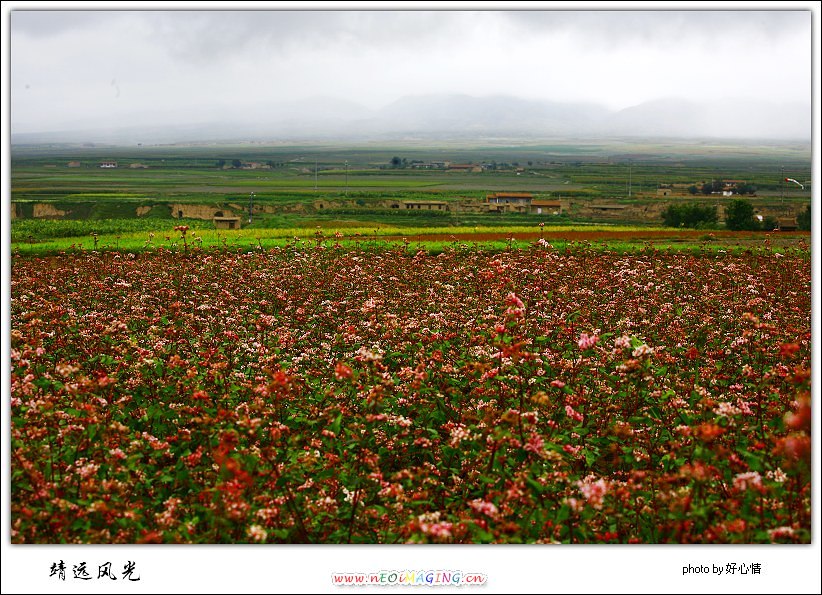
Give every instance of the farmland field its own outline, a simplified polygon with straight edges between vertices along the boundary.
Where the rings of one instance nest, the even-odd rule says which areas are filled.
[[[89,199],[121,201],[126,204],[156,201],[234,201],[247,199],[250,191],[273,203],[347,197],[369,201],[385,197],[424,196],[446,201],[461,197],[483,198],[488,191],[528,191],[563,198],[613,197],[623,199],[655,196],[659,184],[691,184],[720,179],[742,179],[757,186],[761,197],[807,202],[811,190],[784,184],[783,175],[810,181],[810,147],[801,145],[718,145],[682,143],[660,144],[637,144],[613,141],[608,143],[520,144],[513,146],[419,146],[409,143],[384,148],[369,145],[338,147],[331,144],[312,146],[247,145],[243,146],[97,147],[53,147],[15,146],[12,158],[12,201],[55,201],[67,203]],[[485,164],[490,168],[480,173],[416,169],[410,164],[433,160],[448,160],[455,163]],[[264,163],[265,169],[240,169],[229,167],[233,161]],[[100,169],[97,164],[104,159],[118,159],[117,169]],[[392,156],[402,156],[410,165],[399,168],[389,167]],[[146,168],[131,169],[129,165],[140,165]]]
[[[365,227],[366,222],[316,218],[301,218],[301,224],[313,227],[230,230],[215,230],[203,220],[164,221],[135,219],[82,221],[72,220],[25,220],[16,222],[12,229],[12,249],[18,255],[55,254],[85,250],[141,251],[154,249],[185,250],[189,247],[247,249],[281,247],[297,242],[306,245],[331,243],[336,246],[382,249],[405,245],[434,252],[449,246],[487,250],[501,250],[543,239],[559,249],[578,242],[620,250],[635,250],[649,245],[689,252],[711,250],[739,251],[759,247],[782,249],[807,246],[811,234],[802,231],[771,233],[719,230],[703,230],[611,225],[507,225],[464,227],[437,227],[432,225],[424,227],[395,226],[378,220]]]
[[[494,252],[455,245],[433,254],[404,244],[376,249],[310,241],[253,249],[159,247],[139,252],[79,250],[61,254],[13,254],[11,273],[11,539],[13,543],[393,543],[416,542],[463,543],[810,543],[810,357],[811,265],[807,246],[772,250],[763,244],[736,251],[713,250],[686,254],[648,248],[624,253],[574,244],[556,250],[543,240]]]
[[[405,543],[735,543],[810,542],[810,232],[732,231],[717,223],[701,229],[660,228],[657,186],[678,185],[676,200],[722,206],[722,197],[691,197],[685,186],[713,180],[743,180],[759,188],[752,202],[766,214],[796,213],[811,201],[807,148],[605,144],[584,146],[392,147],[15,147],[12,163],[11,287],[12,543]],[[603,200],[636,213],[600,221],[577,204],[561,214],[471,212],[458,206],[504,189],[567,201]],[[492,165],[480,174],[388,166],[397,154],[410,163],[438,160]],[[242,230],[216,230],[210,217],[219,210],[242,216]],[[399,202],[444,200],[450,211],[401,210]],[[226,164],[236,160],[268,164],[254,171]],[[781,180],[784,172],[807,183],[802,190]],[[119,159],[118,169],[100,169],[99,160]],[[254,217],[245,221],[253,191]]]

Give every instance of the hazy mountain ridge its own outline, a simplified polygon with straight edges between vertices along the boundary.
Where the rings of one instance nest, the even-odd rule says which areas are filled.
[[[241,109],[216,108],[206,113],[191,113],[200,121],[182,122],[179,115],[161,112],[145,113],[131,120],[131,125],[118,126],[116,121],[97,126],[89,122],[75,130],[29,133],[11,133],[12,144],[63,142],[149,143],[240,140],[269,140],[277,138],[312,139],[364,139],[372,137],[384,140],[412,135],[420,137],[520,136],[526,138],[558,136],[588,138],[597,136],[687,138],[755,138],[787,140],[811,140],[811,104],[778,105],[749,99],[694,102],[676,99],[659,99],[616,111],[595,104],[530,100],[509,96],[421,95],[403,97],[379,109],[370,109],[352,102],[331,97],[316,97],[297,102],[258,105]]]

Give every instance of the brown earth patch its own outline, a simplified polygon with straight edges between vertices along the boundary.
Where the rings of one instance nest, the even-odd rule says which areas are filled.
[[[612,230],[593,231],[579,230],[557,231],[553,230],[549,232],[521,232],[509,233],[499,232],[489,233],[485,232],[450,234],[416,234],[412,236],[381,236],[381,239],[393,240],[412,239],[416,241],[438,241],[451,240],[465,242],[480,242],[503,241],[513,238],[518,241],[538,241],[541,237],[548,241],[603,242],[610,241],[639,242],[651,241],[686,242],[709,241],[714,240],[726,243],[736,243],[753,244],[763,242],[767,239],[780,242],[796,243],[802,239],[810,242],[810,232],[793,231],[775,232],[680,230],[633,230],[629,231],[619,230]]]

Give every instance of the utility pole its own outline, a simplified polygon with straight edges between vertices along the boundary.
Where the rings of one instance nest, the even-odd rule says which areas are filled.
[[[314,191],[317,192],[318,188],[317,179],[318,163],[315,159],[315,180]]]
[[[346,159],[345,164],[345,194],[347,197],[348,191],[348,162]]]
[[[781,199],[781,204],[784,204],[784,193],[785,185],[784,166],[780,166],[780,177]]]
[[[250,196],[249,207],[249,216],[248,223],[250,224],[252,223],[253,211],[253,204],[254,192],[251,192]]]

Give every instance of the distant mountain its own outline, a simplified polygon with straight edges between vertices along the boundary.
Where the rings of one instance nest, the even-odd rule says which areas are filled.
[[[129,118],[130,126],[118,126],[110,121],[97,127],[87,121],[75,131],[11,134],[12,144],[56,142],[155,143],[243,140],[395,139],[411,137],[428,138],[469,138],[490,137],[551,138],[640,137],[810,140],[811,104],[776,105],[754,100],[693,102],[677,99],[659,99],[614,112],[596,104],[528,100],[511,96],[421,95],[403,97],[382,108],[374,110],[352,102],[329,97],[309,98],[303,101],[253,105],[241,108],[223,107],[190,113],[170,112],[146,112]]]
[[[605,107],[589,104],[533,101],[507,96],[475,97],[465,95],[405,96],[378,111],[379,119],[386,128],[418,133],[433,132],[462,132],[537,135],[562,135],[594,132],[595,124],[609,114]]]
[[[809,140],[811,135],[811,104],[775,104],[753,100],[724,100],[702,103],[698,103],[675,99],[661,99],[640,104],[614,113],[602,126],[602,130],[617,136],[641,136],[737,138],[763,138]]]

